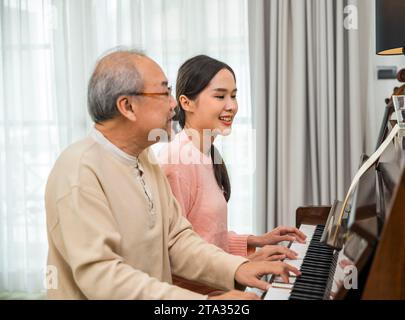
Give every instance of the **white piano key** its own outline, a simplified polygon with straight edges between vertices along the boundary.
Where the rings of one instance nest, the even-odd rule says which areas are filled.
[[[302,232],[306,235],[306,242],[302,244],[297,242],[291,243],[289,248],[294,251],[298,254],[297,259],[292,260],[288,259],[284,259],[284,262],[289,264],[295,267],[300,270],[312,239],[316,229],[316,225],[308,225],[302,224],[299,229]],[[289,282],[290,283],[286,284],[283,279],[279,276],[274,277],[272,283],[271,282],[272,287],[268,290],[263,300],[288,300],[291,294],[292,289],[297,278],[294,273],[290,272]]]
[[[298,269],[299,271],[301,266],[303,262],[303,260],[301,259],[293,260],[287,259],[285,259],[282,261]]]
[[[304,224],[300,226],[299,230],[304,233],[307,237],[306,241],[310,240],[312,237],[315,231],[316,227],[315,225],[306,225]]]
[[[304,258],[309,246],[309,242],[308,242],[304,244],[299,243],[295,242],[294,244],[293,242],[290,248],[290,249],[294,251],[298,254],[297,259],[302,259]],[[308,238],[307,239],[308,241]]]
[[[294,285],[295,284],[279,283],[272,283],[272,288],[290,289],[292,290]]]
[[[251,292],[255,293],[258,297],[262,297],[264,293],[264,291],[260,289],[256,288],[248,287],[245,289],[245,292]]]
[[[288,246],[292,243],[289,241],[282,241],[281,243],[280,241],[277,245],[285,247],[290,247]]]
[[[260,297],[262,297],[264,293],[264,291],[260,289],[256,288],[248,287],[246,287],[245,292],[252,292],[254,293]],[[265,276],[263,276],[260,280],[262,281],[269,282],[271,275]]]
[[[264,300],[288,300],[291,294],[291,290],[287,289],[275,288],[271,287],[267,292],[264,298]]]
[[[308,231],[313,233],[315,230],[317,226],[316,225],[302,224],[299,229],[303,232]]]
[[[276,283],[285,283],[281,276],[277,276],[275,277],[273,282]],[[290,285],[291,284],[294,284],[296,280],[296,277],[289,277],[288,281]]]
[[[273,286],[268,290],[264,297],[264,300],[288,300],[290,296],[293,286],[296,280],[296,275],[290,271],[289,283],[287,285],[284,281],[280,276],[275,276],[271,284]],[[287,247],[290,244],[290,249],[294,251],[298,254],[297,259],[293,260],[288,259],[284,259],[284,263],[285,262],[299,269],[300,269],[307,251],[309,247],[309,244],[314,234],[316,229],[316,225],[308,225],[302,224],[299,229],[302,232],[306,235],[306,243],[302,244],[297,242],[291,243],[286,244]],[[249,292],[254,292],[260,296],[261,290],[257,293],[256,289],[249,288]]]

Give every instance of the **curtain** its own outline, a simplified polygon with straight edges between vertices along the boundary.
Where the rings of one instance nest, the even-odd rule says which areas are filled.
[[[327,1],[319,0],[254,0],[249,2],[252,96],[254,115],[253,121],[257,134],[257,142],[256,201],[257,207],[255,225],[257,232],[263,232],[277,225],[295,225],[295,210],[300,206],[311,205],[331,205],[335,199],[342,200],[360,161],[360,156],[366,149],[366,145],[372,145],[366,132],[368,113],[370,66],[370,56],[375,53],[370,41],[373,30],[371,26],[372,6],[369,0],[348,1],[344,0]]]
[[[140,49],[159,63],[174,85],[179,65],[195,54],[208,54],[227,63],[235,69],[239,90],[238,97],[240,109],[233,136],[216,142],[228,164],[233,188],[233,196],[230,206],[230,227],[239,232],[251,232],[252,226],[254,177],[250,173],[254,168],[250,93],[247,0],[1,0],[0,5],[0,291],[44,292],[43,282],[46,262],[47,248],[44,202],[44,191],[47,178],[56,158],[66,146],[86,135],[91,125],[86,106],[86,91],[87,83],[97,58],[111,48],[121,46]],[[243,163],[249,163],[246,170],[239,169]]]

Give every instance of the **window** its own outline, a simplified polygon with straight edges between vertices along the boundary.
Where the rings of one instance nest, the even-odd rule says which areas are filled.
[[[47,249],[44,198],[46,180],[56,158],[66,146],[85,136],[91,125],[86,106],[86,92],[88,79],[97,58],[107,50],[117,46],[136,47],[142,49],[159,63],[174,85],[179,66],[193,55],[204,53],[230,64],[237,74],[239,111],[232,136],[219,140],[217,144],[228,164],[233,190],[229,211],[229,223],[232,230],[242,233],[250,233],[252,228],[253,200],[253,174],[251,166],[254,162],[253,140],[248,138],[251,132],[252,117],[250,99],[250,92],[247,11],[247,0],[83,0],[79,1],[59,0],[3,0],[0,5],[0,214],[0,291],[43,291],[43,273],[45,268]]]

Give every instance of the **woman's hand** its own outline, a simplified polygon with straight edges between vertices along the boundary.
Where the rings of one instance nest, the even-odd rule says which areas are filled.
[[[258,250],[254,253],[248,256],[247,258],[252,261],[271,261],[282,260],[286,258],[293,260],[297,258],[297,253],[291,250],[286,247],[273,245],[267,245],[262,248]]]
[[[247,239],[247,245],[255,247],[262,247],[266,245],[272,245],[277,244],[283,241],[289,241],[293,242],[296,241],[300,243],[305,243],[306,236],[299,230],[294,227],[288,227],[280,226],[272,231],[260,236],[249,236]]]

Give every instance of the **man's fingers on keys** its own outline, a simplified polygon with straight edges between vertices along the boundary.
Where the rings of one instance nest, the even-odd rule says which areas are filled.
[[[287,275],[283,273],[283,274],[280,275],[282,279],[284,282],[284,283],[288,284],[289,282],[289,275]]]
[[[301,273],[298,269],[293,266],[286,263],[284,263],[284,267],[285,267],[288,275],[290,271],[291,272],[298,276],[302,275],[301,274]]]
[[[283,263],[283,271],[279,274],[282,279],[285,283],[289,283],[290,271],[298,276],[302,275],[301,274],[301,272],[296,268],[286,263]]]
[[[251,300],[260,300],[260,297],[256,294],[252,292],[249,292],[245,293],[245,295],[246,299]]]
[[[267,282],[260,280],[256,278],[252,281],[252,282],[250,286],[253,287],[257,288],[261,290],[266,291],[270,288],[270,284]]]

